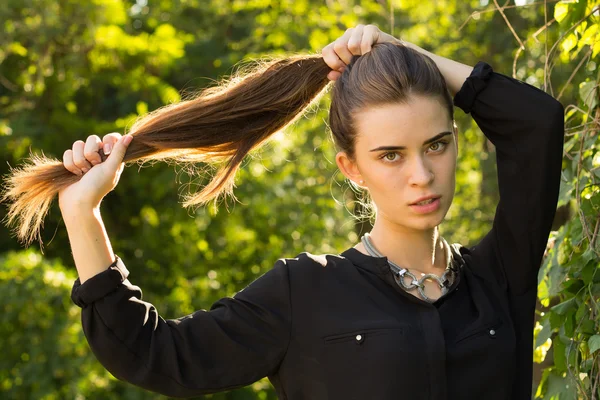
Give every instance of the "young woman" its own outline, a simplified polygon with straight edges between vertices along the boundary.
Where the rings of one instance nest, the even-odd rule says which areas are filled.
[[[169,396],[186,397],[238,388],[268,375],[281,399],[527,400],[531,399],[533,326],[538,273],[557,204],[563,145],[563,108],[558,101],[537,88],[493,71],[490,65],[482,61],[471,67],[436,55],[385,34],[372,25],[359,25],[325,48],[321,59],[306,57],[293,59],[297,79],[284,79],[271,70],[263,70],[242,88],[228,87],[179,108],[165,109],[134,127],[133,135],[89,136],[86,142],[78,141],[64,154],[63,163],[74,179],[60,189],[59,199],[79,276],[73,287],[72,300],[82,308],[83,331],[99,361],[117,378]],[[276,261],[272,269],[231,298],[220,299],[212,307],[175,320],[162,320],[154,306],[142,300],[141,289],[131,283],[124,262],[113,253],[98,210],[102,198],[116,186],[125,161],[164,149],[211,147],[184,141],[197,134],[228,155],[234,173],[237,160],[299,114],[331,79],[334,83],[329,123],[338,149],[337,164],[348,180],[369,193],[376,210],[375,225],[361,242],[337,255],[304,254]],[[446,242],[437,231],[453,200],[459,136],[453,118],[454,104],[471,115],[496,148],[500,197],[491,231],[475,246],[468,248]],[[238,108],[206,122],[215,106],[211,101],[226,92]],[[204,131],[232,126],[241,131],[209,138]],[[302,98],[283,118],[280,105],[268,105],[280,97],[285,105]],[[268,93],[271,97],[260,107],[253,101]],[[269,83],[268,91],[251,97]],[[238,105],[246,100],[248,111]],[[223,97],[218,110],[225,108]]]

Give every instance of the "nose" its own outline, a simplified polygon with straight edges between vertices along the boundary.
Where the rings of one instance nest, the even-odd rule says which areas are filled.
[[[434,179],[434,175],[431,171],[431,169],[426,160],[421,157],[415,157],[412,162],[410,166],[409,174],[409,184],[417,186],[426,186],[430,184]]]

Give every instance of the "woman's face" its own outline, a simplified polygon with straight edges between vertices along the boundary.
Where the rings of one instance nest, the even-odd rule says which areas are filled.
[[[394,224],[410,230],[422,230],[434,228],[442,222],[452,202],[455,189],[455,175],[458,147],[456,133],[446,108],[438,100],[423,96],[413,96],[407,104],[390,104],[374,107],[370,107],[355,114],[354,119],[356,125],[357,135],[355,142],[355,157],[353,161],[343,152],[338,153],[336,160],[343,173],[359,185],[367,188],[377,208],[378,219],[383,218]],[[438,210],[422,213],[410,205],[426,195],[440,196]]]

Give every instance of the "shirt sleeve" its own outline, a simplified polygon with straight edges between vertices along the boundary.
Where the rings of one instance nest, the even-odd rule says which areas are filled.
[[[231,298],[223,298],[214,303],[209,311],[201,310],[177,319],[163,320],[153,305],[142,300],[142,290],[127,280],[129,273],[121,259],[117,257],[116,264],[81,284],[78,278],[74,283],[71,298],[82,310],[83,329],[89,345],[99,361],[117,378],[155,392],[174,397],[188,397],[232,389],[250,384],[277,371],[286,352],[290,334],[291,314],[288,267],[284,260],[279,260],[273,268]]]
[[[560,102],[545,92],[529,84],[495,72],[489,64],[479,61],[454,98],[454,104],[471,115],[486,137],[495,145],[500,199],[496,209],[492,228],[482,240],[472,249],[473,257],[481,259],[476,263],[484,268],[491,265],[496,278],[504,288],[516,295],[520,295],[537,286],[537,277],[556,210],[559,192],[564,136],[564,109]]]

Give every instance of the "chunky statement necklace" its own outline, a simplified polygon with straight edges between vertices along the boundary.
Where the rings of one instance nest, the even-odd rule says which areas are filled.
[[[425,280],[429,279],[436,282],[440,288],[442,295],[447,293],[455,278],[456,272],[452,265],[452,259],[450,247],[444,238],[442,238],[446,257],[446,269],[441,277],[431,273],[425,274],[419,279],[413,274],[405,268],[401,267],[390,260],[387,260],[396,282],[400,287],[407,291],[417,289],[421,297],[429,303],[433,303],[436,299],[431,299],[424,293],[424,284]],[[361,241],[369,254],[375,257],[385,257],[376,250],[371,241],[369,232],[362,236]],[[411,280],[409,284],[404,283],[407,276]]]

